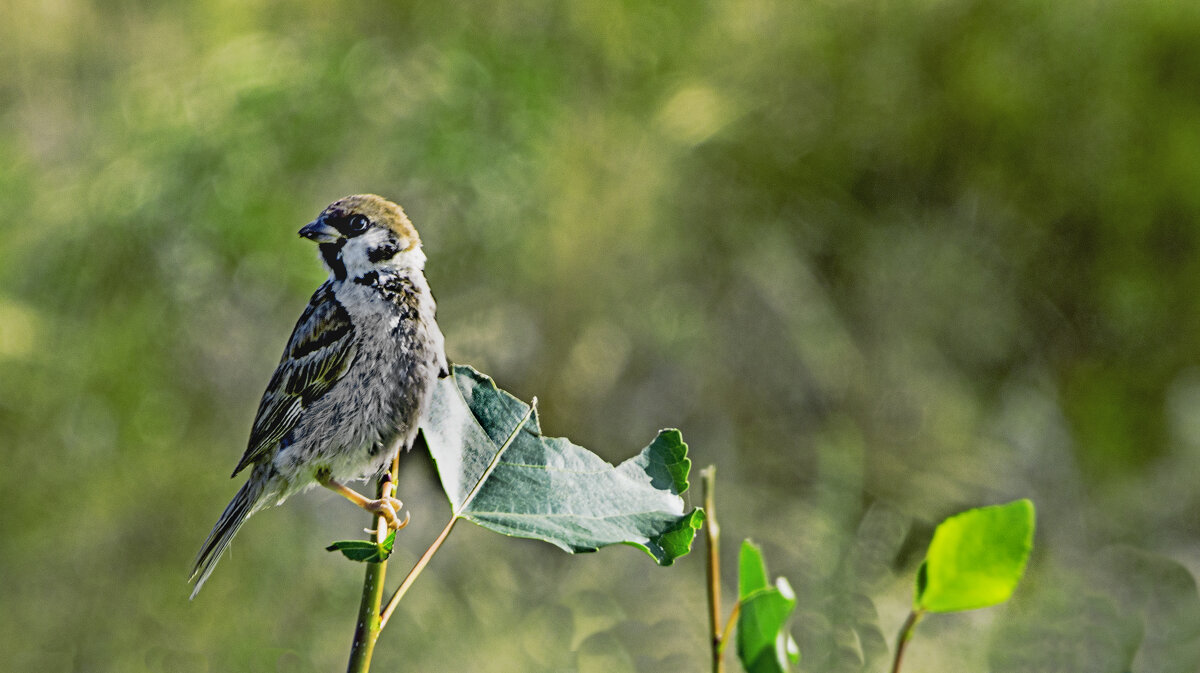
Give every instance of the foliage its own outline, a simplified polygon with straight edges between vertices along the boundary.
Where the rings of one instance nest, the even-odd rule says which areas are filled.
[[[926,613],[951,612],[988,607],[1008,600],[1022,577],[1032,548],[1035,523],[1035,511],[1031,500],[1021,499],[1004,505],[976,508],[948,518],[937,527],[924,560],[918,569],[912,610],[902,626],[897,638],[892,673],[899,673],[904,653],[917,625]]]
[[[972,509],[943,521],[935,532],[925,560],[919,568],[913,604],[913,610],[935,612],[950,612],[988,607],[1008,600],[1024,572],[1032,546],[1034,530],[1034,506],[1029,500],[1019,500],[1005,505]]]
[[[702,510],[687,509],[680,495],[687,490],[691,462],[679,430],[663,430],[641,453],[614,468],[594,454],[564,439],[542,437],[536,410],[496,386],[490,378],[466,366],[455,366],[451,376],[438,383],[427,420],[422,427],[454,516],[464,518],[490,530],[511,536],[541,539],[570,552],[586,552],[619,542],[642,549],[664,566],[690,551],[692,538],[704,519]],[[514,423],[529,414],[530,418],[501,457],[498,453],[514,430]]]
[[[744,540],[739,557],[738,592],[740,609],[737,624],[737,650],[739,659],[748,673],[785,673],[799,660],[800,654],[797,646],[787,629],[787,622],[796,606],[796,598],[787,580],[780,576],[773,586],[769,583],[765,563],[760,549],[748,540]]]

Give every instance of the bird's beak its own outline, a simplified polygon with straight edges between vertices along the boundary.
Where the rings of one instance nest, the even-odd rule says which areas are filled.
[[[331,243],[342,237],[341,233],[336,229],[326,224],[321,220],[316,220],[302,227],[298,233],[301,236],[320,243]]]

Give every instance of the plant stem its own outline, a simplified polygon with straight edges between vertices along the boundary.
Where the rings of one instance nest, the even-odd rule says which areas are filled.
[[[715,465],[710,465],[701,472],[701,476],[705,513],[705,529],[707,552],[707,581],[711,643],[712,673],[723,673],[724,669],[723,649],[726,635],[721,628],[720,585],[720,556],[719,543],[720,531],[715,512]]]
[[[740,613],[741,603],[740,598],[734,605],[723,631],[719,648],[720,654],[723,654],[732,633],[733,627],[737,620]]]
[[[908,642],[912,636],[916,626],[924,615],[924,610],[914,609],[908,616],[901,628],[897,638],[896,651],[892,668],[890,673],[899,673],[903,655]]]
[[[386,561],[378,563],[366,563],[367,566],[351,655],[347,669],[348,673],[367,673],[381,626],[380,619],[377,611],[382,599]]]
[[[352,649],[347,669],[348,673],[368,673],[375,644],[382,626],[379,614],[379,607],[381,603],[386,573],[386,560],[376,563],[367,563]],[[390,473],[379,480],[376,498],[390,497],[394,488],[393,475],[397,473],[398,453]],[[388,533],[388,524],[381,515],[375,518],[374,538],[377,543],[381,543]]]
[[[434,555],[442,545],[460,517],[456,515],[450,519],[437,538],[424,553],[410,571],[390,599],[380,616],[379,630],[382,630],[400,601]]]

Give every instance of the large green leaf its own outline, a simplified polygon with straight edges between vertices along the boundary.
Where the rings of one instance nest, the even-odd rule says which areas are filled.
[[[689,552],[696,531],[703,521],[703,510],[687,508],[680,495],[687,490],[690,465],[685,444],[678,430],[664,430],[637,455],[615,467],[585,449],[562,438],[542,437],[535,409],[496,386],[490,378],[467,366],[455,366],[451,375],[437,383],[423,429],[454,515],[504,535],[545,540],[569,552],[591,551],[620,542],[642,548],[664,566]]]
[[[1035,518],[1034,506],[1031,501],[1025,499],[1002,505],[973,509],[949,518],[936,529],[924,562],[919,570],[913,608],[920,611],[951,612],[986,607],[1007,601],[1022,577],[1032,546]]]
[[[796,605],[794,593],[784,577],[777,578],[775,586],[769,584],[765,562],[759,549],[750,540],[744,540],[739,557],[739,611],[737,629],[737,647],[739,659],[748,673],[786,673],[799,658],[799,651],[785,625]]]

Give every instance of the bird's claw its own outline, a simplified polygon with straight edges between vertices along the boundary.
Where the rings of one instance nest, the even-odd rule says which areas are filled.
[[[398,514],[403,508],[403,504],[399,499],[389,496],[366,502],[364,508],[382,517],[386,522],[389,529],[394,530],[398,530],[403,528],[408,525],[410,519],[409,512],[405,509],[403,521]]]

